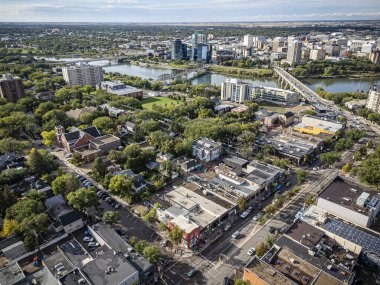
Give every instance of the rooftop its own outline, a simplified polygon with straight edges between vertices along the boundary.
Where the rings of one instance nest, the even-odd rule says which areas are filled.
[[[43,260],[43,262],[45,265],[49,270],[53,276],[61,277],[72,271],[74,268],[72,264],[62,253],[58,251]]]
[[[280,272],[266,263],[262,261],[256,257],[254,257],[254,258],[250,260],[248,264],[246,265],[245,270],[251,271],[253,273],[258,276],[268,284],[273,285],[295,285],[295,283],[293,282],[285,276]]]
[[[59,279],[61,285],[76,285],[80,284],[87,285],[91,285],[79,269],[74,269],[74,270],[70,272],[64,276]]]
[[[86,264],[82,269],[85,275],[91,280],[94,285],[106,285],[123,284],[128,279],[132,281],[138,280],[138,271],[129,263],[125,257],[119,254],[114,255],[113,250],[109,250],[104,252],[100,255],[94,260]],[[128,283],[132,284],[133,282]]]
[[[59,246],[61,250],[65,253],[72,263],[77,266],[80,267],[92,260],[92,258],[89,253],[84,250],[84,249],[77,240],[73,239],[72,239],[65,242]]]
[[[219,142],[217,142],[211,139],[205,138],[201,138],[197,140],[193,143],[194,146],[208,148],[214,148],[221,147],[221,143]]]
[[[18,282],[22,281],[25,277],[25,276],[22,270],[18,264],[19,263],[13,263],[8,266],[1,269],[0,270],[0,284],[9,285],[17,284]]]
[[[366,215],[370,215],[369,208],[376,206],[379,202],[380,195],[377,192],[350,181],[339,176],[337,176],[319,195],[320,198],[325,199],[349,209],[360,213]]]
[[[136,253],[129,253],[128,249],[132,247],[126,240],[115,232],[111,226],[102,223],[98,223],[92,227],[95,232],[107,243],[109,247],[118,252],[123,253],[128,253],[132,257],[127,261],[132,264],[138,271],[142,272],[147,270],[153,265],[148,262],[145,258],[140,255]]]
[[[109,134],[108,134],[96,138],[92,140],[91,139],[91,144],[92,143],[96,145],[101,145],[110,143],[115,141],[119,141],[121,139],[113,135]]]

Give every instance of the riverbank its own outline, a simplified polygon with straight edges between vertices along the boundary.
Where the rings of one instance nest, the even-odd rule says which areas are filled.
[[[380,73],[364,73],[359,74],[342,75],[330,76],[317,75],[309,76],[295,76],[299,79],[305,80],[310,79],[350,79],[354,80],[367,79],[380,79]]]
[[[242,76],[263,77],[270,77],[274,74],[272,69],[262,68],[248,69],[232,67],[214,65],[209,67],[209,71],[217,73],[219,73],[227,75]]]

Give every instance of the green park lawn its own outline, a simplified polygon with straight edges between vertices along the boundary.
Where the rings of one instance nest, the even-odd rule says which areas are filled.
[[[169,98],[165,97],[150,97],[142,100],[142,105],[143,109],[152,109],[153,105],[157,105],[168,106],[178,105],[182,104],[182,102],[178,102]]]

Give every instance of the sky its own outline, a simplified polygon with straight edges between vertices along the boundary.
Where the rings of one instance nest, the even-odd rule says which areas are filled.
[[[338,20],[380,20],[380,0],[180,0],[45,0],[0,0],[0,22],[136,22],[222,22],[289,21]]]

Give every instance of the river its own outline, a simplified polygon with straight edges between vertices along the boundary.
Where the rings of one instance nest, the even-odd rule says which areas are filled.
[[[314,90],[319,86],[323,87],[326,91],[333,92],[345,92],[362,91],[367,92],[371,86],[375,84],[380,85],[380,78],[375,79],[371,78],[355,79],[342,78],[332,79],[325,79],[322,78],[318,79],[310,79],[304,80],[309,87]],[[117,72],[124,75],[138,76],[144,79],[157,79],[160,74],[170,73],[170,70],[160,68],[140,66],[127,64],[117,65],[102,67],[106,72]],[[219,85],[227,79],[230,78],[238,78],[234,76],[212,73],[207,73],[191,80],[191,84],[206,84]],[[273,87],[279,87],[273,78],[257,77],[255,78],[243,78],[242,80],[258,85]]]

